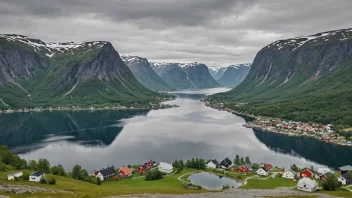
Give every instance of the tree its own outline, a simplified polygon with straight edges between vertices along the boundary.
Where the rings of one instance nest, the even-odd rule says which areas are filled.
[[[54,177],[48,177],[47,182],[49,183],[47,184],[54,185],[56,184],[56,181]]]
[[[71,175],[72,173],[72,178],[75,179],[79,180],[81,171],[81,166],[77,165],[75,165],[72,170],[72,171]]]
[[[238,166],[241,165],[240,158],[238,154],[237,153],[234,160],[234,164]]]
[[[50,168],[50,173],[54,175],[58,175],[59,171],[57,166],[54,166]]]
[[[28,163],[28,167],[29,169],[34,171],[38,170],[38,163],[34,160],[29,160]]]
[[[252,166],[253,169],[256,170],[260,168],[260,165],[256,163],[253,163]]]
[[[245,161],[246,164],[251,164],[250,160],[248,156],[246,156]]]
[[[323,183],[323,187],[325,190],[334,191],[339,188],[341,187],[341,183],[338,181],[337,177],[333,174],[329,174],[326,179],[327,180]]]
[[[41,184],[46,184],[47,182],[45,178],[41,178],[40,181]]]
[[[100,177],[97,177],[96,182],[97,185],[101,185],[101,181]]]
[[[89,176],[88,172],[84,169],[81,169],[79,175],[79,180],[83,180]]]
[[[299,168],[294,164],[290,167],[291,169],[291,170],[295,172],[299,172]]]
[[[162,179],[162,177],[163,177],[161,172],[157,169],[153,169],[149,171],[148,171],[146,175],[145,180],[149,181],[154,180]]]
[[[62,165],[60,164],[57,166],[58,170],[58,175],[61,176],[66,176],[66,172]]]
[[[49,172],[50,168],[50,162],[46,159],[39,159],[38,162],[38,170],[41,171]]]
[[[245,164],[245,161],[243,157],[241,157],[240,160],[241,164]]]

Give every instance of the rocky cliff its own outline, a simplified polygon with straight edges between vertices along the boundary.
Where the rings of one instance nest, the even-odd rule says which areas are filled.
[[[29,108],[34,107],[78,105],[83,106],[91,105],[116,104],[123,104],[149,100],[156,96],[156,93],[150,91],[142,86],[134,77],[132,73],[124,63],[117,52],[109,42],[101,41],[89,42],[47,43],[37,39],[32,39],[25,36],[17,35],[0,35],[0,108]]]
[[[151,67],[149,61],[145,58],[140,57],[136,56],[122,56],[122,58],[126,65],[127,65],[134,75],[139,82],[146,87],[152,90],[159,90],[163,91],[164,90],[168,90],[172,89],[172,86],[170,85],[159,76],[156,73]]]
[[[179,89],[200,88],[211,88],[220,86],[212,77],[210,74],[207,66],[203,64],[193,63],[188,64],[176,63],[152,63],[151,65],[158,75],[162,78],[169,84],[174,87]]]

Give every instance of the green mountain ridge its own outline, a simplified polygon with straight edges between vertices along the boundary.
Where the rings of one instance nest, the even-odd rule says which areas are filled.
[[[247,102],[249,105],[231,106],[236,110],[258,115],[278,117],[300,121],[314,121],[322,123],[333,123],[343,125],[352,125],[352,84],[352,29],[342,29],[317,34],[305,37],[300,37],[277,41],[265,47],[258,52],[255,58],[249,73],[243,82],[235,88],[228,92],[214,95],[210,98],[219,100],[243,102]]]
[[[0,40],[0,109],[46,107],[51,106],[55,107],[60,106],[79,106],[131,104],[137,102],[142,103],[155,100],[160,95],[143,87],[135,78],[132,73],[124,63],[117,52],[109,42],[102,41],[88,42],[46,43],[37,39],[32,39],[25,36],[17,35],[7,35],[1,34]]]

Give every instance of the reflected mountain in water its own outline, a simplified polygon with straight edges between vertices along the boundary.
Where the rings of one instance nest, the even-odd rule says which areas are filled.
[[[270,132],[266,132],[259,130],[253,129],[255,136],[270,149],[277,152],[282,153],[298,156],[308,159],[317,163],[326,165],[333,168],[337,168],[344,165],[352,164],[352,148],[337,145],[333,144],[328,144],[313,138],[305,137],[295,137],[278,134]]]
[[[28,152],[28,149],[36,149],[42,147],[51,142],[61,141],[63,140],[77,143],[83,145],[92,145],[90,146],[101,145],[106,146],[111,144],[123,128],[120,120],[126,118],[138,115],[145,115],[150,111],[146,110],[124,110],[119,111],[65,111],[18,113],[6,114],[0,115],[0,128],[1,134],[0,145],[3,144],[8,145],[10,149],[17,153]]]

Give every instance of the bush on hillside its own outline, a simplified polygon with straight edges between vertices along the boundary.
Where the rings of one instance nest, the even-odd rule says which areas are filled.
[[[157,169],[153,169],[149,171],[148,171],[146,175],[145,180],[149,181],[154,180],[162,179],[162,176],[163,178],[162,172],[161,172]]]
[[[45,178],[42,178],[40,181],[41,184],[46,184],[47,182]]]
[[[55,185],[56,183],[56,181],[54,177],[49,177],[47,181],[49,185]]]

